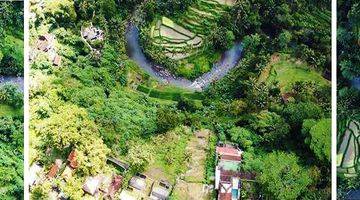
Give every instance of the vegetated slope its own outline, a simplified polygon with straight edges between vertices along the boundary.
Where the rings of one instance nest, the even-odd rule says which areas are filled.
[[[23,2],[3,1],[0,4],[0,90],[0,199],[24,199],[23,164],[23,136],[23,94],[15,84],[11,83],[4,83],[4,76],[23,76],[23,21]]]
[[[0,75],[11,75],[22,76],[23,72],[23,50],[24,46],[23,41],[23,2],[1,2],[0,6],[2,8],[0,16],[0,49],[1,47],[0,56]]]
[[[330,131],[330,86],[320,87],[318,83],[308,84],[306,80],[288,87],[294,92],[292,101],[283,100],[279,85],[257,83],[258,76],[269,61],[269,55],[279,51],[293,54],[295,48],[303,44],[299,38],[309,41],[313,39],[317,46],[324,46],[328,42],[324,36],[323,44],[314,38],[319,37],[316,30],[297,27],[298,35],[292,30],[291,21],[299,14],[293,10],[306,10],[311,5],[298,1],[291,5],[286,1],[250,1],[255,5],[265,5],[258,7],[248,7],[249,15],[229,15],[245,17],[242,22],[254,22],[255,24],[244,24],[250,29],[246,34],[236,33],[236,39],[244,41],[245,53],[242,62],[223,79],[212,84],[201,96],[173,95],[179,89],[167,87],[153,80],[126,55],[124,34],[129,17],[138,1],[121,1],[119,6],[114,0],[101,0],[91,3],[87,1],[69,1],[46,2],[44,10],[34,2],[31,8],[39,20],[31,22],[31,43],[34,47],[40,35],[51,34],[56,38],[55,49],[63,61],[59,67],[50,62],[44,53],[40,53],[32,62],[32,83],[30,96],[31,110],[31,151],[30,164],[41,164],[44,170],[43,177],[49,172],[56,159],[66,160],[69,153],[74,149],[79,153],[79,168],[74,171],[71,178],[63,182],[64,177],[59,173],[53,178],[41,179],[41,184],[31,186],[31,196],[35,199],[46,198],[54,191],[51,186],[57,186],[67,197],[75,199],[92,198],[81,189],[85,181],[89,176],[120,174],[124,177],[122,189],[126,189],[130,177],[137,173],[146,173],[153,177],[163,177],[171,182],[185,174],[190,156],[186,152],[186,147],[192,143],[193,130],[210,129],[214,134],[207,149],[204,170],[204,183],[212,185],[215,171],[215,146],[218,141],[233,142],[245,151],[241,168],[242,172],[257,174],[256,183],[244,189],[243,198],[265,196],[272,199],[328,199],[330,195]],[[104,30],[104,41],[98,41],[98,51],[94,52],[85,45],[79,29],[90,22],[98,29]],[[145,16],[158,13],[164,14],[171,9],[190,1],[150,1],[144,1],[141,14]],[[125,172],[115,169],[111,164],[106,162],[106,157],[115,157],[130,164],[129,170]],[[287,30],[293,35],[290,40],[286,37],[279,46],[279,34]],[[243,25],[237,21],[238,28],[223,26],[224,32],[244,30]],[[274,30],[280,33],[269,34],[264,27],[282,27]],[[244,5],[239,2],[234,8],[234,13],[241,12]],[[319,67],[304,59],[300,59],[312,67]],[[138,85],[157,88],[156,92],[147,89]],[[319,59],[318,54],[309,53],[315,60]],[[149,25],[154,18],[150,17],[145,25]],[[163,2],[174,6],[161,7]],[[162,7],[164,12],[152,12]],[[302,35],[308,31],[316,35]],[[261,18],[263,13],[268,13],[267,18]],[[233,25],[236,20],[231,18],[229,23]],[[267,19],[278,19],[268,23]],[[285,25],[281,23],[283,19],[287,19]],[[187,180],[182,183],[186,184],[192,180]],[[216,41],[223,41],[220,36]],[[153,98],[157,95],[164,98]],[[317,4],[312,6],[322,8]]]
[[[350,190],[359,189],[359,168],[360,164],[358,158],[359,139],[358,135],[360,132],[358,128],[358,124],[360,120],[359,114],[360,110],[359,101],[360,103],[360,93],[358,85],[358,78],[360,75],[360,42],[360,26],[359,22],[360,14],[360,4],[356,1],[339,1],[338,4],[338,60],[338,97],[337,101],[338,115],[338,127],[339,127],[337,135],[338,140],[337,148],[338,154],[337,158],[338,174],[338,195],[339,199],[344,198]],[[344,147],[348,144],[348,148]]]
[[[0,158],[0,199],[19,199],[23,198],[23,144],[23,94],[15,85],[8,84],[4,85],[0,85]]]
[[[291,92],[291,86],[297,82],[314,82],[320,85],[330,85],[330,81],[326,80],[320,73],[315,71],[309,67],[306,63],[303,63],[299,60],[291,59],[287,54],[283,54],[279,55],[273,55],[273,58],[277,60],[272,62],[262,71],[258,81],[265,81],[269,84],[272,84],[273,82],[277,82],[280,88],[282,93]]]

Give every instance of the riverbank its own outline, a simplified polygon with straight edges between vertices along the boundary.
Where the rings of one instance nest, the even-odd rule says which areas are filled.
[[[145,71],[151,76],[156,79],[160,82],[164,84],[168,84],[176,86],[181,88],[190,90],[195,91],[201,91],[207,87],[212,83],[222,78],[233,68],[237,65],[241,58],[243,50],[243,47],[241,43],[237,43],[230,49],[226,51],[222,54],[221,58],[214,66],[210,72],[204,74],[193,81],[181,77],[177,77],[169,72],[168,70],[161,66],[153,62],[145,56],[141,47],[139,37],[139,31],[137,27],[133,24],[129,24],[125,36],[127,44],[127,52],[129,57],[133,60]]]

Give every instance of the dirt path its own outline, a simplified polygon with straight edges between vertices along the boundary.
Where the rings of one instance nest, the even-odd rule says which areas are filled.
[[[205,163],[207,152],[209,136],[211,134],[209,130],[202,130],[196,132],[194,137],[189,141],[186,149],[191,155],[188,165],[188,170],[182,175],[180,179],[178,179],[173,192],[174,199],[185,200],[205,200],[210,199],[210,191],[207,186],[203,183],[205,179]]]

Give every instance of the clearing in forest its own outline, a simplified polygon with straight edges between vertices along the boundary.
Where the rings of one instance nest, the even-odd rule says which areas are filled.
[[[203,130],[196,132],[187,144],[186,151],[190,154],[187,170],[181,177],[177,182],[174,188],[173,195],[172,195],[174,199],[178,199],[201,200],[210,199],[210,191],[204,183],[205,179],[205,162],[209,143],[209,139],[211,132],[208,130]]]
[[[330,81],[326,80],[320,73],[313,70],[305,63],[293,59],[288,55],[281,55],[277,58],[272,57],[272,62],[263,70],[259,78],[259,82],[263,82],[265,81],[269,83],[276,81],[278,81],[282,93],[288,92],[291,88],[292,84],[298,81],[313,81],[321,85],[325,85],[330,84]]]

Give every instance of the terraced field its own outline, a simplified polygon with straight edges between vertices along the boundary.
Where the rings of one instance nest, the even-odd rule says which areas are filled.
[[[349,121],[345,126],[347,127],[346,128],[343,132],[343,134],[339,136],[338,140],[339,142],[338,146],[337,163],[337,169],[338,173],[342,174],[347,177],[352,177],[357,175],[360,169],[360,155],[358,154],[360,146],[360,123],[356,121]]]
[[[188,57],[202,51],[201,47],[203,46],[205,37],[209,35],[216,22],[227,9],[234,4],[236,0],[198,0],[196,4],[192,5],[183,15],[175,19],[170,19],[166,17],[163,17],[156,22],[154,26],[152,26],[150,36],[154,45],[161,47],[164,54],[168,57],[175,60],[180,60]]]

